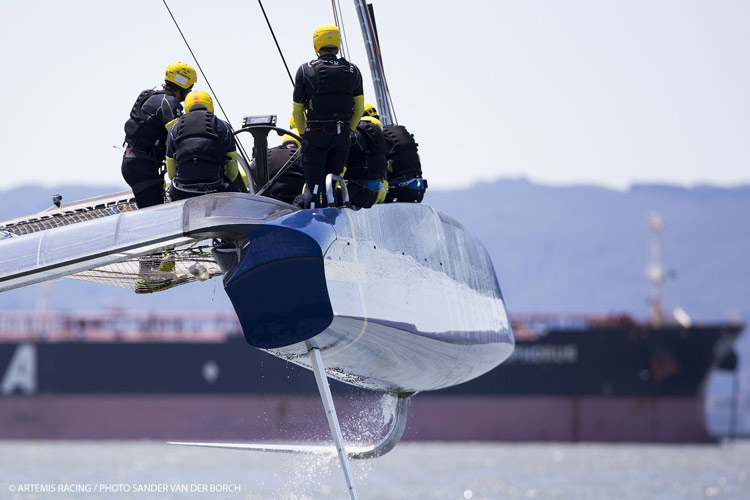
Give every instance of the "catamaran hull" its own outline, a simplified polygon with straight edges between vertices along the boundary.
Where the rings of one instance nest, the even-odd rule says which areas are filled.
[[[439,389],[464,382],[493,369],[512,353],[514,342],[501,293],[491,261],[481,244],[456,221],[424,204],[391,204],[360,210],[332,208],[300,211],[268,222],[248,232],[240,263],[226,274],[225,287],[239,317],[247,342],[309,369],[308,351],[315,346],[321,351],[329,376],[369,389],[399,393],[409,393]]]

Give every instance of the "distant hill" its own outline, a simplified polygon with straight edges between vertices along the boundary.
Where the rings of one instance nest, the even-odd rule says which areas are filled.
[[[663,185],[638,185],[625,192],[590,186],[552,187],[535,184],[523,179],[506,179],[454,191],[428,191],[424,201],[463,223],[483,242],[491,256],[510,312],[629,312],[644,318],[648,313],[648,285],[643,274],[650,258],[648,216],[655,211],[662,214],[666,223],[663,235],[663,264],[675,275],[662,286],[665,310],[680,306],[696,320],[750,319],[750,187],[722,188],[704,186],[687,189]],[[40,300],[47,300],[50,307],[63,309],[113,307],[152,309],[209,308],[231,307],[216,279],[199,286],[182,287],[166,293],[142,297],[123,290],[92,285],[65,280],[66,285],[54,284],[41,295],[39,286],[0,294],[0,309],[34,309]],[[1,193],[0,220],[31,214],[51,206],[52,190],[29,186]],[[88,187],[67,186],[57,189],[65,202],[122,190],[122,186]]]
[[[648,316],[648,287],[644,272],[649,262],[651,234],[648,224],[649,214],[659,212],[664,219],[662,262],[673,276],[664,283],[662,295],[665,311],[680,306],[696,320],[706,321],[750,318],[750,186],[733,188],[697,187],[689,189],[660,185],[638,185],[625,192],[589,186],[551,187],[534,184],[525,180],[502,180],[466,189],[448,192],[428,191],[425,202],[461,221],[483,242],[492,258],[510,311],[539,312],[630,312],[640,317]]]
[[[33,214],[48,208],[52,206],[52,195],[61,194],[63,204],[104,194],[124,191],[128,185],[98,186],[63,186],[51,189],[31,185],[20,187],[0,193],[0,221]]]

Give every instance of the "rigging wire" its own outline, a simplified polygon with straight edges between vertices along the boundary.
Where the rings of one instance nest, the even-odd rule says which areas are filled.
[[[234,132],[230,121],[226,113],[210,83],[207,77],[199,63],[191,47],[181,29],[177,21],[168,5],[166,0],[162,0],[168,12],[180,34],[206,83],[224,117],[231,132]],[[247,155],[241,142],[237,139],[237,144],[243,156],[247,159]]]
[[[348,60],[348,54],[350,53],[348,45],[348,39],[346,35],[346,32],[343,21],[343,15],[341,11],[340,1],[336,0],[332,0],[332,5],[335,24],[340,30],[342,37],[341,57]]]
[[[268,16],[267,16],[261,0],[258,0],[261,9],[267,24],[277,48],[288,75],[293,86],[294,84],[294,80],[292,76],[287,63],[270,22]]]
[[[277,181],[286,171],[290,169],[301,155],[301,149],[297,149],[292,155],[272,178],[262,187],[257,191],[256,195],[263,195],[267,189]]]
[[[338,12],[336,7],[336,3],[335,0],[331,0],[331,5],[333,10],[334,22],[335,25],[340,28],[340,21]],[[341,53],[342,57],[345,57],[344,48],[342,45],[341,49]]]
[[[229,119],[217,97],[210,83],[202,69],[192,49],[182,31],[172,12],[167,3],[166,0],[162,0],[169,14],[178,30],[190,53],[196,63],[206,83],[214,97],[226,120],[229,122]]]

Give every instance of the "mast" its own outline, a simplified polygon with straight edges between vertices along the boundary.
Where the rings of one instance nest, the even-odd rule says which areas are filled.
[[[656,327],[660,326],[662,319],[661,286],[665,278],[665,272],[662,266],[661,259],[661,234],[664,228],[664,220],[660,214],[652,214],[649,218],[649,225],[652,231],[651,250],[651,261],[646,273],[647,279],[651,285],[649,297],[650,309],[650,322],[652,326]]]
[[[369,66],[372,76],[374,89],[376,96],[377,108],[381,123],[385,126],[390,125],[393,123],[387,97],[385,78],[382,66],[380,62],[380,52],[378,43],[375,34],[374,21],[368,8],[372,5],[366,6],[364,0],[354,0],[355,5],[358,15],[368,57]]]

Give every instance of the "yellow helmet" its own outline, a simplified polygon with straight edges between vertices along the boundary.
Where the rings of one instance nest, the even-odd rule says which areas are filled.
[[[383,128],[382,123],[376,118],[373,116],[364,116],[360,119],[363,121],[368,121],[373,123],[379,126],[382,131]]]
[[[297,148],[301,147],[301,145],[299,141],[294,137],[288,134],[285,134],[282,139],[282,146],[288,146],[292,144],[296,144]],[[297,132],[296,128],[292,128],[291,132],[292,132],[297,135],[298,135],[298,130]]]
[[[212,100],[210,96],[207,92],[200,90],[195,90],[188,93],[185,99],[185,113],[190,112],[192,108],[196,105],[202,105],[210,112],[214,111]]]
[[[325,24],[318,27],[314,32],[313,41],[315,52],[317,53],[324,47],[335,47],[339,50],[341,43],[341,35],[338,27],[329,24]]]
[[[364,106],[364,115],[378,118],[379,117],[377,111],[373,105],[369,103],[365,103]]]
[[[197,81],[197,75],[195,69],[191,66],[185,63],[179,62],[173,62],[167,66],[165,73],[165,80],[171,82],[184,89],[190,89]]]

